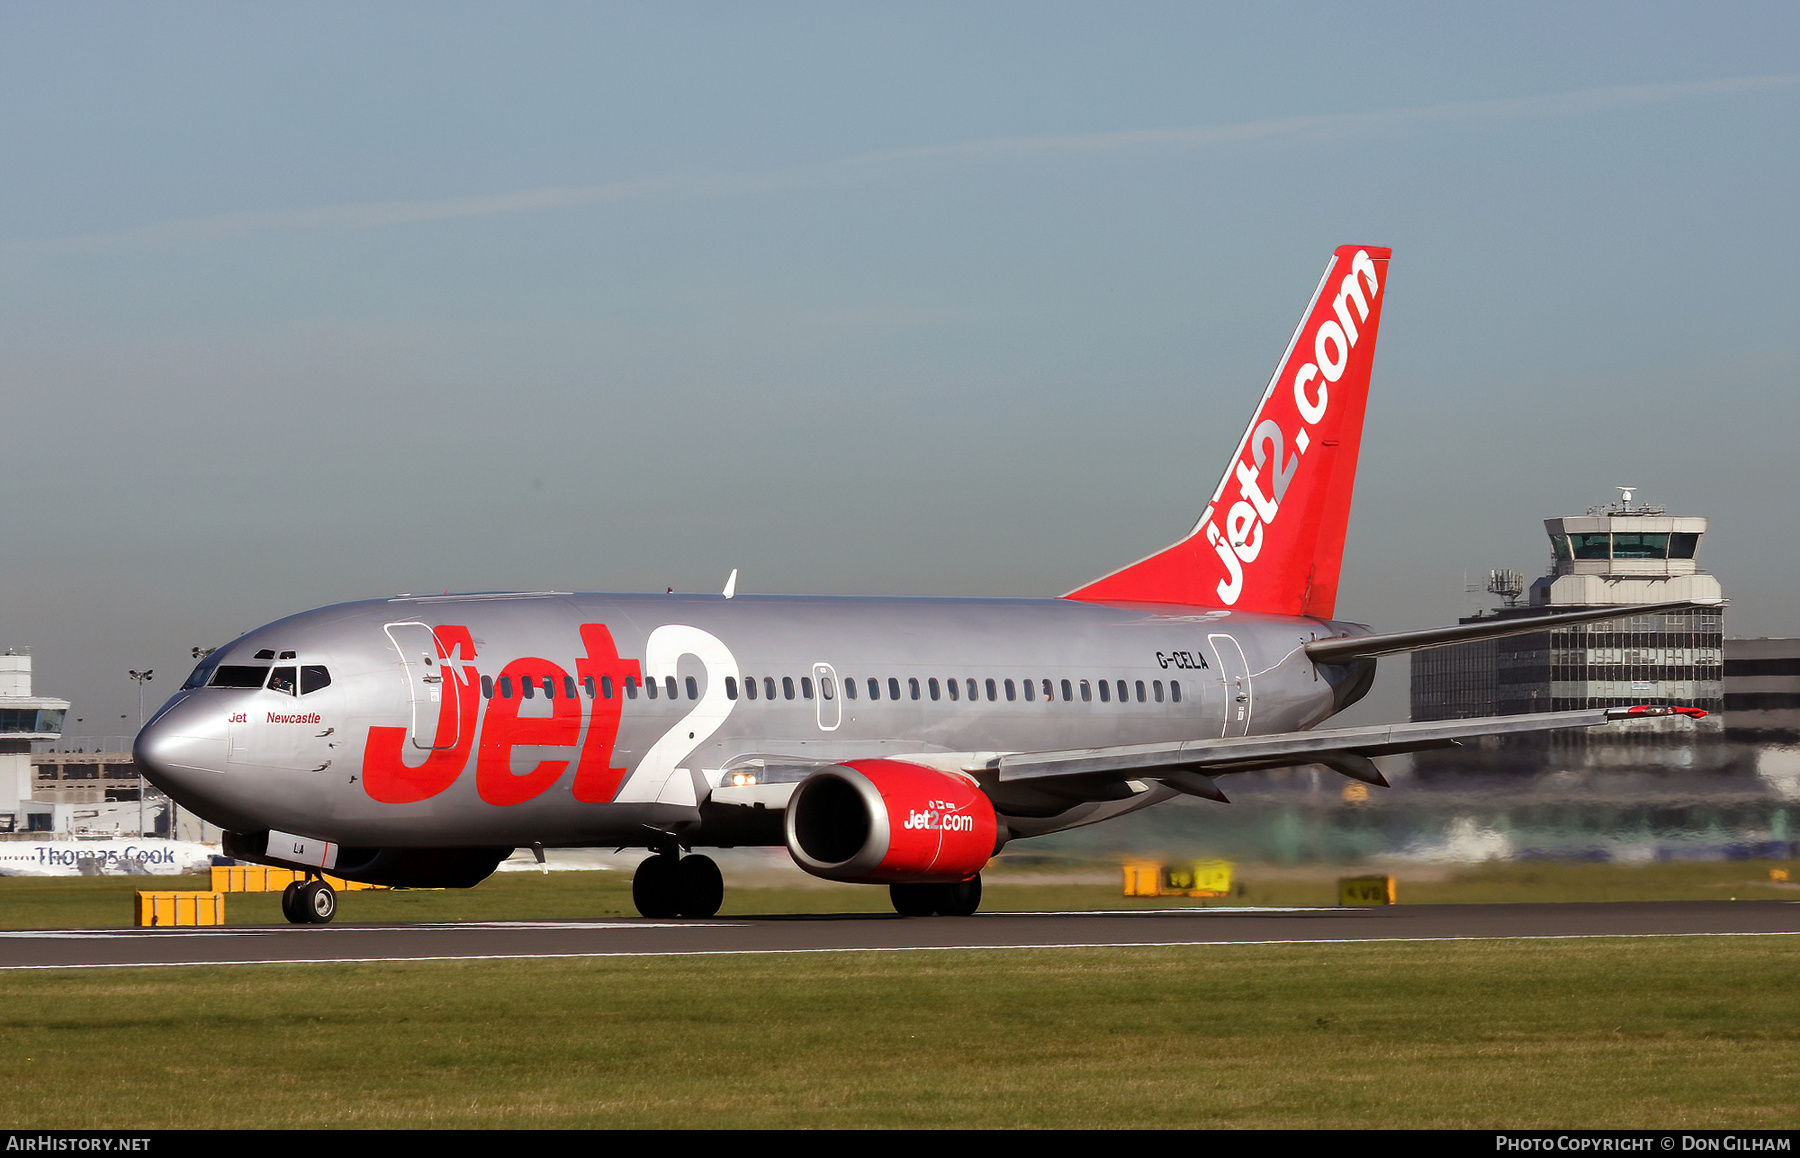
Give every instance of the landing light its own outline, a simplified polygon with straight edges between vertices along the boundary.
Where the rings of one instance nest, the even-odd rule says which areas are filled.
[[[731,787],[744,787],[753,786],[758,783],[756,774],[752,772],[736,772],[731,774],[729,782]]]

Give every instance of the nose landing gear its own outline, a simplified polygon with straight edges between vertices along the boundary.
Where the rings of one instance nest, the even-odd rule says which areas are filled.
[[[283,892],[281,903],[282,914],[291,924],[328,924],[335,915],[337,907],[335,891],[322,879],[291,882]]]
[[[633,902],[641,915],[654,918],[686,917],[691,918],[707,918],[715,915],[722,903],[723,891],[722,875],[715,862],[703,855],[680,857],[676,851],[661,851],[643,861],[636,871],[633,881]]]

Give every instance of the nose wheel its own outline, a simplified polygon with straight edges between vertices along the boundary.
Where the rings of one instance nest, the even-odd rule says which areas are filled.
[[[335,891],[322,879],[291,882],[284,890],[281,902],[283,916],[292,924],[328,924],[335,915],[337,907]]]
[[[668,853],[659,853],[643,860],[633,878],[633,902],[641,915],[654,918],[686,917],[691,918],[707,918],[716,915],[722,903],[723,892],[722,874],[713,860],[703,855],[681,857]]]

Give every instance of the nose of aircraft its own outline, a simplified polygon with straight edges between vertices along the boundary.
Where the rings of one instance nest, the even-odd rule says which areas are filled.
[[[182,805],[203,813],[209,800],[224,786],[227,758],[227,719],[215,705],[202,702],[206,697],[190,695],[167,708],[138,733],[133,750],[135,763],[146,777]]]

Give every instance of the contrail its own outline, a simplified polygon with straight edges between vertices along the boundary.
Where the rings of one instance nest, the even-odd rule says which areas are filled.
[[[1542,96],[1255,121],[1228,125],[1136,129],[1102,133],[996,138],[881,150],[809,164],[751,173],[715,175],[678,175],[440,199],[353,203],[320,207],[263,209],[155,223],[115,232],[7,244],[11,249],[87,251],[196,245],[277,230],[345,231],[393,225],[530,212],[609,203],[718,199],[868,181],[934,164],[1121,151],[1190,151],[1261,140],[1336,139],[1414,125],[1474,129],[1501,123],[1582,116],[1608,110],[1791,88],[1800,83],[1800,75],[1780,75],[1603,88]]]

